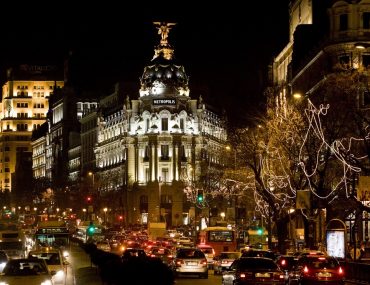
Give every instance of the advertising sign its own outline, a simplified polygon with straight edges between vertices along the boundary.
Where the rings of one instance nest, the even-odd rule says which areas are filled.
[[[327,240],[326,238],[327,248],[327,254],[330,256],[338,258],[344,258],[345,256],[345,236],[344,230],[327,230],[326,235],[327,233]]]
[[[357,190],[357,198],[361,201],[370,201],[370,176],[360,176],[359,179],[359,184]]]

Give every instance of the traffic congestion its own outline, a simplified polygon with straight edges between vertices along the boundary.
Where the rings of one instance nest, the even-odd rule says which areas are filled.
[[[347,267],[342,261],[330,256],[324,251],[304,249],[282,255],[266,248],[236,243],[235,230],[229,227],[217,226],[199,230],[194,237],[192,228],[167,229],[158,223],[141,226],[129,226],[125,227],[118,225],[109,228],[93,221],[83,221],[76,219],[64,219],[60,217],[53,217],[39,221],[36,217],[31,224],[21,220],[11,219],[0,222],[0,280],[1,284],[48,284],[69,285],[68,271],[71,246],[81,247],[90,258],[91,265],[97,268],[97,273],[104,284],[120,284],[129,280],[132,284],[174,284],[175,280],[190,279],[207,279],[211,276],[218,276],[217,281],[221,285],[254,284],[327,284],[345,284]]]

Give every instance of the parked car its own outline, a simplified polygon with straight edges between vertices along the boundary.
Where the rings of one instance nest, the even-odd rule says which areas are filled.
[[[261,257],[241,257],[233,262],[229,270],[222,273],[222,285],[244,285],[242,284],[254,285],[256,284],[261,285],[266,284],[283,285],[285,284],[284,273],[279,267],[276,262],[269,258]]]
[[[214,258],[214,267],[213,265],[214,273],[215,275],[220,274],[224,271],[229,269],[231,265],[236,259],[240,258],[241,254],[240,252],[221,252],[220,255]]]
[[[176,277],[177,277],[183,274],[187,274],[198,275],[199,277],[208,278],[208,273],[207,260],[204,254],[200,249],[194,248],[178,248],[174,259],[172,262],[171,267]]]
[[[64,257],[62,253],[59,249],[41,248],[43,249],[30,251],[28,257],[31,259],[36,259],[34,258],[45,260],[46,264],[48,268],[51,273],[55,274],[53,279],[55,284],[59,284],[64,285],[66,284],[67,276],[67,267],[69,263]]]
[[[300,272],[299,284],[304,285],[315,284],[313,285],[323,284],[327,284],[340,285],[344,284],[344,280],[345,274],[344,270],[339,263],[338,260],[333,257],[324,256],[320,255],[309,255],[301,257],[298,261],[298,264]]]
[[[45,261],[41,259],[13,259],[9,260],[4,268],[3,272],[0,276],[0,284],[23,285],[28,284],[26,285],[54,284],[54,276],[49,270]]]

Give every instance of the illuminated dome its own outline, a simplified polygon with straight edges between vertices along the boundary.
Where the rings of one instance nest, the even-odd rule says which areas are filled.
[[[155,54],[149,65],[144,68],[143,74],[140,80],[141,84],[140,92],[140,96],[156,96],[160,95],[172,97],[182,95],[189,96],[188,81],[188,77],[186,74],[183,66],[176,63],[173,55],[174,51],[167,41],[167,37],[165,37],[155,49]],[[164,28],[168,26],[160,26]]]

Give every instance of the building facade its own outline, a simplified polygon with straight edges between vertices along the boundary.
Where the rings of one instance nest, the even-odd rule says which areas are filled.
[[[194,205],[188,202],[184,191],[187,181],[198,181],[205,170],[204,165],[208,167],[221,167],[224,162],[222,156],[227,137],[224,122],[218,115],[208,109],[201,96],[197,99],[191,98],[188,82],[188,77],[183,66],[174,58],[174,50],[168,42],[167,37],[171,24],[162,23],[158,28],[161,35],[160,45],[156,46],[154,57],[144,69],[141,79],[138,99],[131,99],[117,91],[101,102],[97,116],[98,131],[97,142],[94,149],[96,162],[94,177],[94,186],[101,196],[114,192],[117,193],[115,202],[111,200],[108,206],[122,213],[128,223],[142,223],[165,221],[168,226],[181,225],[194,218]]]
[[[0,106],[0,150],[0,189],[3,191],[13,191],[12,177],[16,178],[16,160],[21,161],[22,153],[28,153],[31,155],[32,150],[31,141],[32,131],[37,129],[46,121],[46,117],[49,107],[49,99],[56,89],[62,88],[64,84],[62,76],[58,76],[56,67],[52,66],[37,66],[23,65],[17,68],[7,70],[7,80],[2,87],[2,100]]]
[[[353,1],[341,0],[326,1],[314,0],[292,0],[289,7],[290,25],[289,42],[274,60],[272,71],[272,85],[270,96],[270,106],[277,108],[283,108],[288,104],[292,102],[294,94],[319,102],[324,99],[316,96],[327,79],[332,74],[343,72],[358,72],[366,83],[369,79],[368,68],[370,61],[370,0],[357,0]],[[325,239],[324,232],[325,211],[314,204],[313,206],[317,211],[317,221],[314,226],[315,230],[310,233],[315,241],[322,243]],[[359,110],[366,111],[369,107],[369,88],[367,84],[357,84],[358,93],[352,98]],[[363,237],[368,236],[368,221],[362,223],[363,230],[360,231]],[[303,229],[302,221],[296,221],[296,226]],[[347,222],[347,227],[351,228],[352,217]],[[352,241],[353,235],[349,234],[347,240]],[[349,217],[342,217],[345,221]]]

